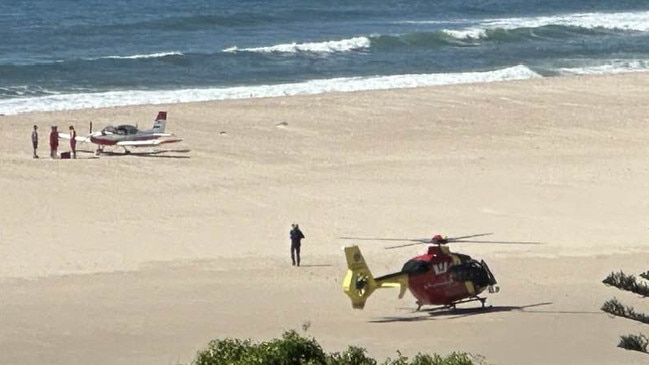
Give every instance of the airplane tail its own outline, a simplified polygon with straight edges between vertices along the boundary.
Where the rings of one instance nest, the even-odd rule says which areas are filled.
[[[399,298],[402,298],[408,286],[408,275],[398,273],[385,276],[381,278],[374,278],[362,255],[358,246],[350,246],[344,248],[348,269],[347,273],[343,281],[343,291],[350,297],[353,309],[363,309],[366,301],[376,288],[396,287],[400,288]]]
[[[159,111],[152,128],[153,133],[164,133],[165,131],[166,126],[167,112],[165,111]]]

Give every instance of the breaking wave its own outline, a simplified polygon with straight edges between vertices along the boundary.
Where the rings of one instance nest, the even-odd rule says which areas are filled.
[[[139,54],[127,56],[107,56],[90,59],[87,60],[111,59],[145,59],[162,58],[170,56],[181,56],[185,55],[181,52],[175,51],[168,52],[163,52],[147,54]]]
[[[621,12],[617,13],[580,13],[550,16],[507,18],[483,20],[475,24],[467,25],[467,21],[446,22],[438,21],[409,21],[400,23],[432,25],[435,29],[397,34],[387,34],[356,37],[348,39],[318,42],[290,43],[248,48],[234,46],[223,50],[223,52],[296,53],[304,52],[323,53],[343,52],[364,50],[374,47],[384,48],[405,46],[416,47],[455,46],[477,46],[482,41],[513,42],[538,39],[544,37],[559,39],[573,37],[576,33],[587,36],[622,31],[649,32],[649,12]]]
[[[271,53],[297,53],[301,52],[324,53],[333,53],[340,52],[355,51],[369,48],[371,44],[370,38],[364,37],[355,37],[353,38],[333,41],[298,43],[279,44],[273,46],[249,48],[239,48],[235,46],[223,50],[223,52],[229,53],[244,52]]]
[[[440,85],[491,82],[537,78],[542,76],[522,65],[490,71],[437,74],[413,74],[384,76],[339,78],[312,80],[299,83],[218,88],[142,91],[114,91],[108,92],[63,94],[34,97],[0,100],[0,114],[8,115],[38,111],[52,111],[148,104],[160,104],[203,101],[315,94],[331,92],[344,92],[368,90],[400,89]]]
[[[557,71],[559,75],[588,75],[611,74],[631,72],[647,72],[649,69],[649,60],[607,60],[594,65],[578,67],[567,67],[559,68]]]
[[[444,29],[443,31],[450,36],[461,39],[480,39],[489,37],[489,31],[497,29],[507,30],[524,29],[532,29],[553,26],[559,26],[573,28],[580,28],[586,30],[598,30],[628,31],[649,32],[649,12],[618,12],[616,13],[580,13],[550,16],[508,18],[485,20],[476,24],[458,29]]]

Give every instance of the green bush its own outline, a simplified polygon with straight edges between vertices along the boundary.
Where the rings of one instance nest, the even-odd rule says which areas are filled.
[[[328,355],[327,361],[327,365],[376,365],[377,363],[375,360],[366,356],[366,350],[363,348],[353,346],[349,346],[346,352],[340,353],[333,353]]]
[[[616,299],[615,298],[605,302],[602,306],[601,310],[610,314],[634,320],[640,322],[644,323],[649,324],[649,317],[645,314],[636,312],[634,308],[630,306],[625,306]]]
[[[612,273],[607,276],[603,281],[604,284],[610,285],[622,290],[629,291],[641,295],[645,296],[649,296],[649,286],[642,282],[638,282],[634,275],[628,275],[621,271],[617,273]],[[644,278],[644,275],[648,274],[646,272],[640,276]]]
[[[643,282],[638,282],[633,275],[627,275],[621,272],[609,274],[603,281],[604,284],[612,286],[622,290],[632,292],[647,297],[649,294],[649,286]],[[643,313],[637,313],[633,307],[624,305],[615,298],[607,301],[602,305],[601,310],[613,315],[626,318],[647,324],[649,324],[649,316]],[[633,335],[621,336],[618,346],[625,349],[638,351],[647,353],[647,346],[649,342],[646,336],[641,335]],[[640,277],[649,281],[649,271],[640,274]]]
[[[646,272],[645,272],[639,275],[641,277],[644,279],[649,280],[649,271],[648,271]]]
[[[328,354],[324,352],[319,344],[312,338],[304,338],[292,330],[284,333],[281,338],[255,344],[247,340],[232,339],[214,340],[210,342],[207,349],[198,352],[196,359],[191,363],[195,365],[377,365],[377,360],[367,357],[365,349],[353,346],[349,346],[345,352]],[[473,365],[471,358],[468,354],[460,353],[454,353],[445,358],[438,355],[417,354],[411,361],[397,351],[398,359],[388,359],[381,365]]]
[[[472,365],[473,363],[470,356],[464,353],[453,353],[447,357],[443,357],[437,354],[432,355],[426,354],[418,354],[409,362],[408,358],[402,355],[398,351],[399,357],[394,360],[388,359],[383,365]]]
[[[196,360],[194,362],[195,365],[208,365],[231,364],[236,364],[246,355],[251,346],[250,340],[229,339],[218,340],[214,340],[210,342],[207,349],[198,353]]]
[[[621,336],[620,342],[617,346],[628,350],[633,350],[647,353],[647,348],[649,341],[646,336],[641,334],[639,335],[633,335]]]
[[[223,364],[234,365],[290,365],[295,364],[326,365],[326,356],[319,344],[314,340],[301,337],[294,331],[288,331],[283,334],[282,338],[256,344],[252,344],[248,339],[244,341],[237,339],[214,340],[210,342],[208,349],[199,352],[195,361],[194,365],[219,365]]]

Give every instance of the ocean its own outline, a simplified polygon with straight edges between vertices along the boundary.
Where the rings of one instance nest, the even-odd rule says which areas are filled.
[[[217,0],[83,0],[3,0],[0,4],[0,114],[7,115],[30,112],[131,105],[265,97],[345,91],[400,88],[590,74],[648,71],[649,67],[649,1],[581,0],[383,0],[379,1]]]

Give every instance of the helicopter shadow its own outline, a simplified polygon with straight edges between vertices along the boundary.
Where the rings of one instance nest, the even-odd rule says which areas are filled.
[[[457,319],[477,315],[485,315],[492,313],[512,312],[535,313],[567,313],[590,314],[600,314],[600,312],[578,312],[558,311],[530,310],[528,309],[554,304],[551,302],[543,302],[520,306],[491,306],[481,307],[459,308],[452,308],[444,309],[440,308],[426,309],[418,311],[412,311],[411,314],[421,314],[413,316],[395,316],[385,317],[369,321],[371,323],[413,322],[431,320],[446,320]]]

